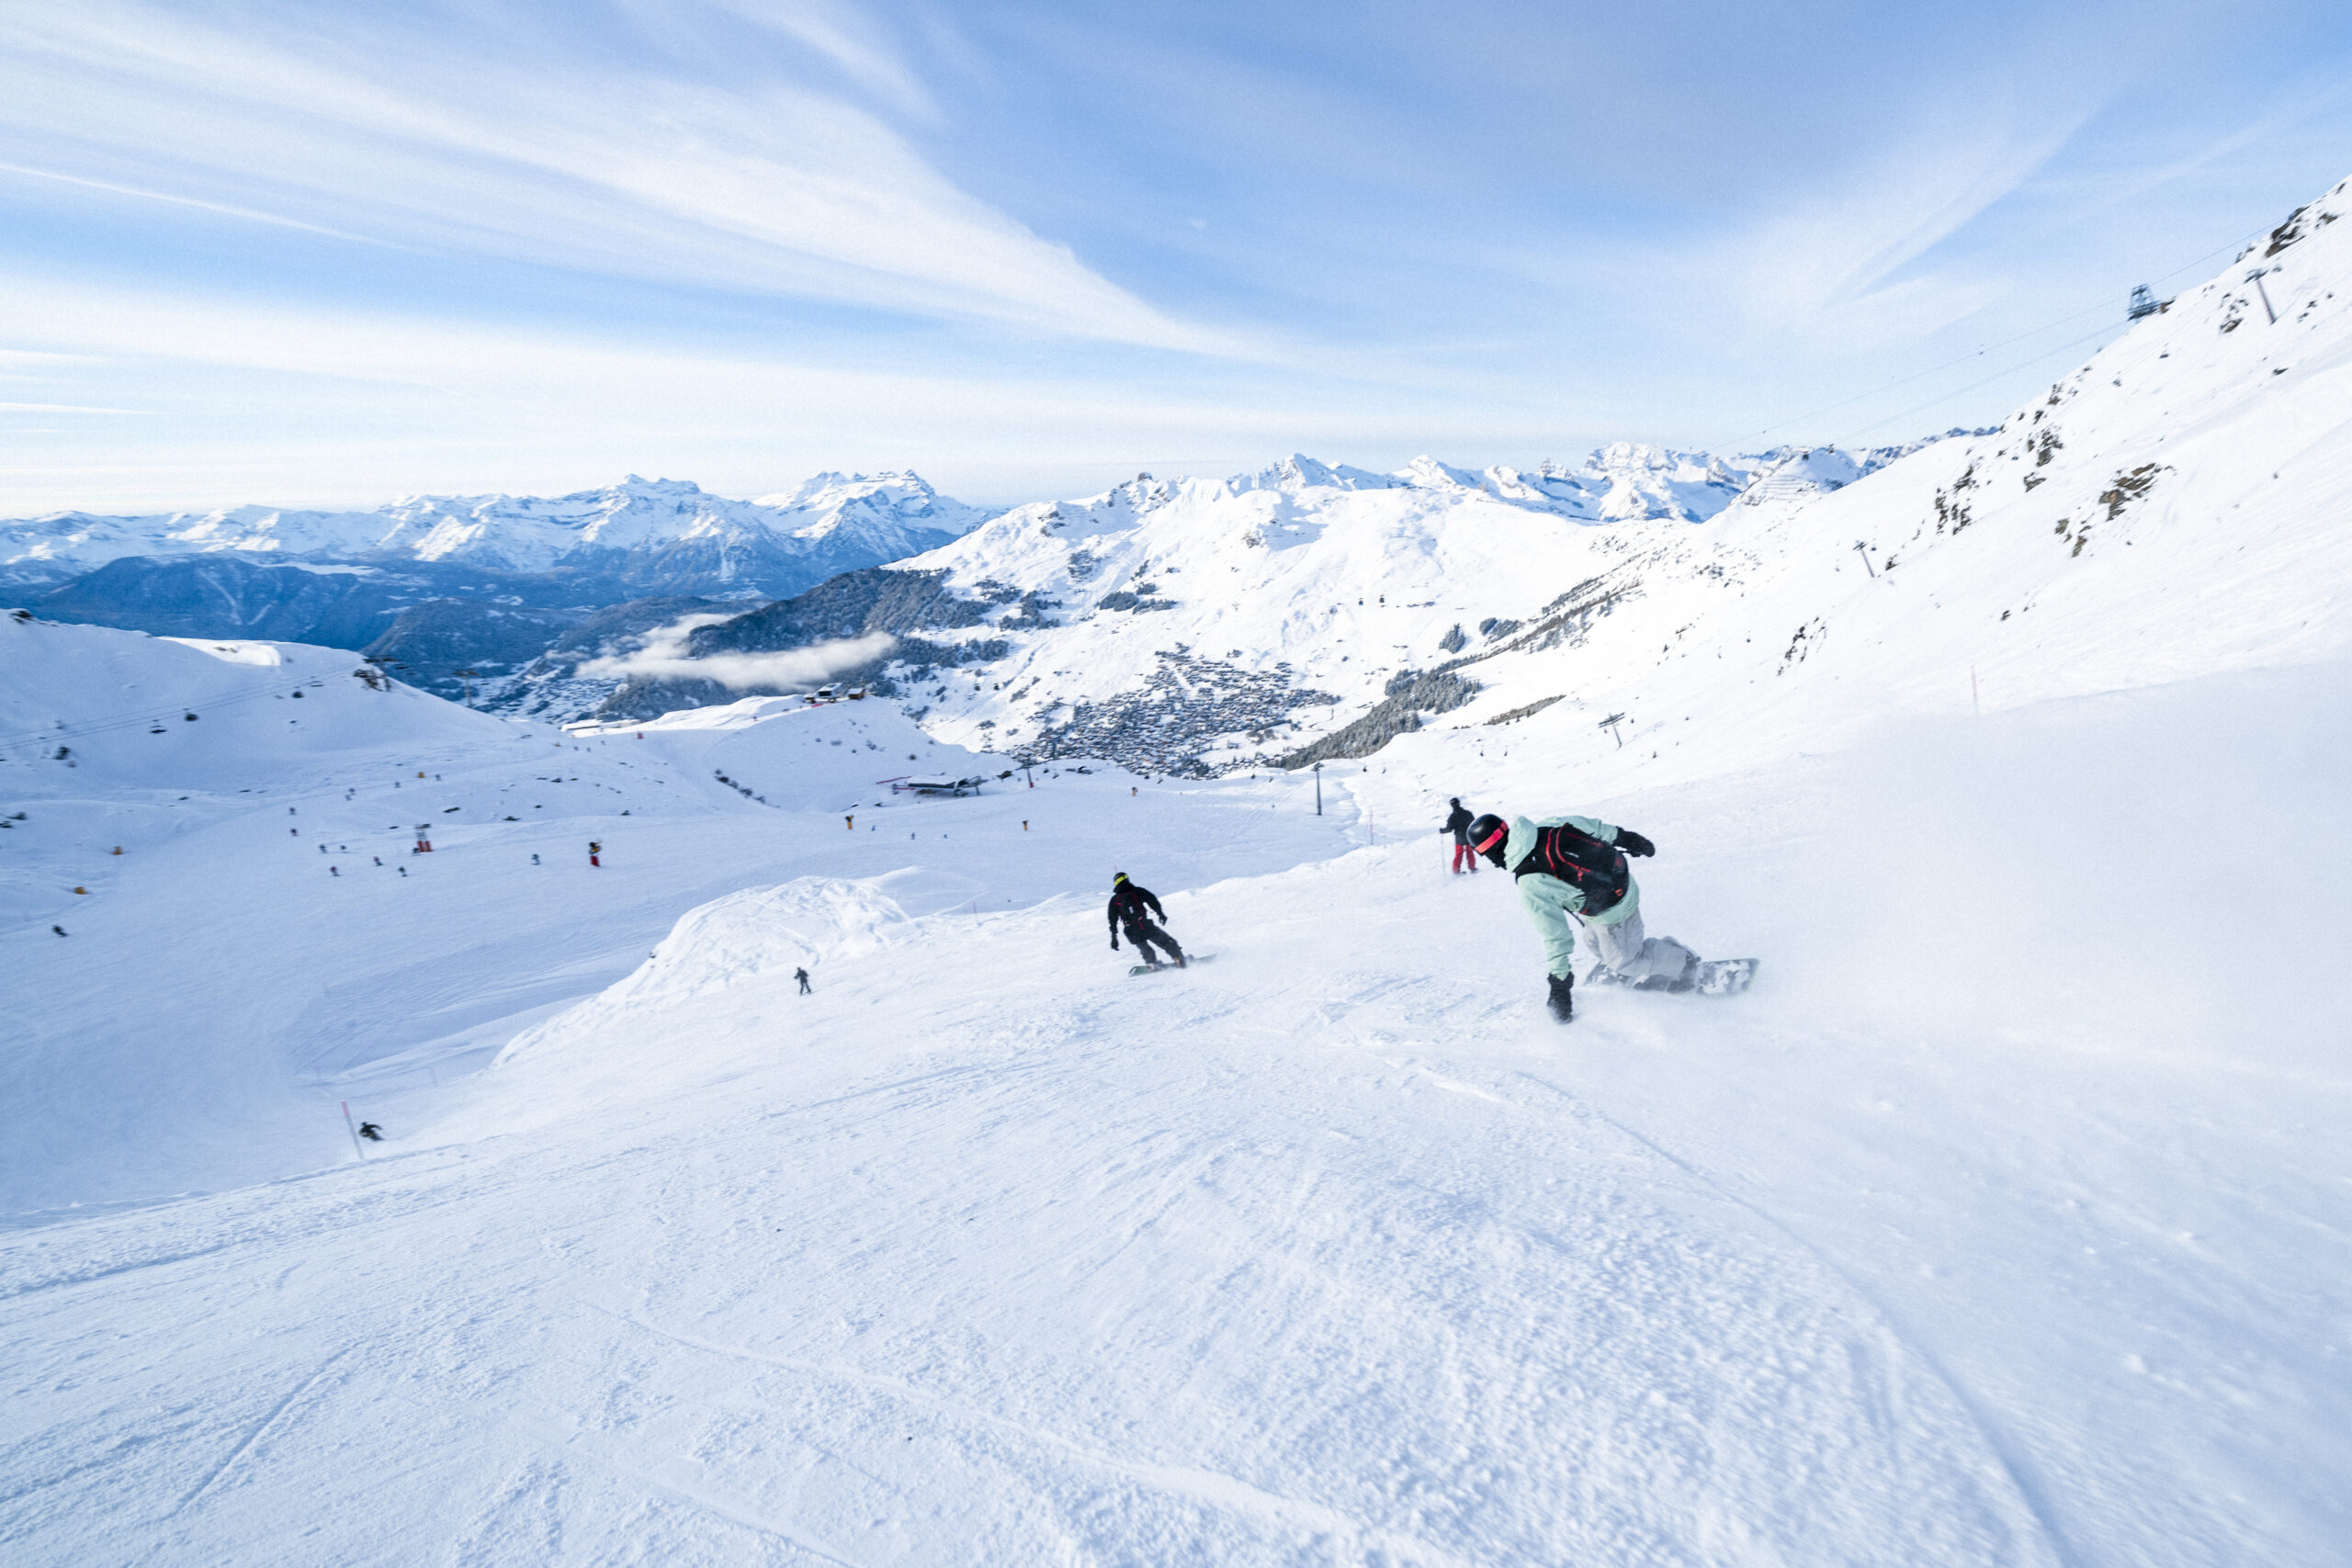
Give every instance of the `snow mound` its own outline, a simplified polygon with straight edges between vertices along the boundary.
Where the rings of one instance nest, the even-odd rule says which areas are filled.
[[[830,877],[803,877],[777,886],[746,889],[717,899],[685,913],[647,961],[621,981],[572,1010],[516,1037],[500,1056],[501,1065],[548,1055],[641,1014],[663,1014],[707,993],[763,981],[789,985],[794,970],[879,945],[909,919],[898,903],[865,884]]]

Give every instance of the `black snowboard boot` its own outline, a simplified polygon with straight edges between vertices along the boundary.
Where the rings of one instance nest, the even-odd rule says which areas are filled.
[[[1548,1008],[1555,1021],[1562,1024],[1569,1023],[1573,1018],[1572,976],[1548,976]]]

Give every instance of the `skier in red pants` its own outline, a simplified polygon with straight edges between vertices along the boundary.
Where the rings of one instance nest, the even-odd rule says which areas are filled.
[[[1454,844],[1451,871],[1455,874],[1476,873],[1476,855],[1469,840],[1468,830],[1474,819],[1457,796],[1450,800],[1452,811],[1441,830],[1453,834]]]
[[[592,867],[600,867],[601,841],[592,840],[589,843],[589,863]]]

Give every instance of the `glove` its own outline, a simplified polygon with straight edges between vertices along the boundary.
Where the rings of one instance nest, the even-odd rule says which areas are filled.
[[[1620,828],[1616,839],[1616,846],[1626,854],[1638,857],[1647,857],[1656,854],[1656,846],[1651,840],[1633,830]]]
[[[1564,1024],[1571,1021],[1573,1015],[1573,1003],[1572,995],[1573,980],[1572,976],[1547,976],[1548,984],[1547,1006],[1555,1021]]]
[[[1110,942],[1111,949],[1115,952],[1119,950],[1119,942],[1115,932],[1111,935]]]

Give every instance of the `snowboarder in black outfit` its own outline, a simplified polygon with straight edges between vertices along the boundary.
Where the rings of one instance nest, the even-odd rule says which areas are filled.
[[[1457,796],[1450,799],[1452,809],[1441,830],[1452,833],[1455,848],[1452,863],[1453,874],[1475,874],[1476,869],[1476,855],[1471,847],[1468,831],[1474,818]]]
[[[798,993],[802,995],[811,994],[810,976],[805,967],[796,967],[795,977],[797,982]]]
[[[382,1133],[379,1124],[372,1122],[363,1122],[358,1128],[358,1136],[370,1141],[382,1141]]]
[[[1114,873],[1114,886],[1107,911],[1113,951],[1119,949],[1119,930],[1123,925],[1129,941],[1148,968],[1156,970],[1163,966],[1154,956],[1153,944],[1159,944],[1180,969],[1186,966],[1186,958],[1173,938],[1145,914],[1147,908],[1162,922],[1168,919],[1159,898],[1147,889],[1131,882],[1125,873]]]

